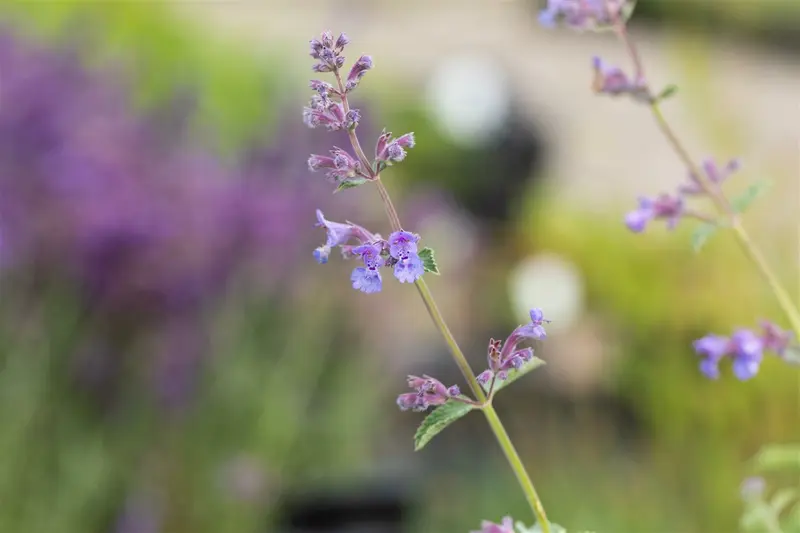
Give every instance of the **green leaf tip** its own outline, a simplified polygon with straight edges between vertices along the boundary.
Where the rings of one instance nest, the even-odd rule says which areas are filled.
[[[422,261],[425,272],[430,272],[434,274],[439,275],[440,273],[434,256],[434,252],[431,248],[427,247],[421,250],[418,255]]]
[[[357,187],[369,181],[365,178],[353,178],[342,182],[338,185],[334,191],[334,194],[340,192],[340,191]]]
[[[436,408],[429,414],[424,419],[417,430],[414,437],[414,447],[415,451],[419,451],[448,426],[477,407],[473,405],[449,399],[446,403]]]
[[[656,101],[662,101],[672,97],[678,92],[678,86],[674,84],[670,84],[665,87],[656,97]]]
[[[771,182],[764,180],[762,180],[752,184],[740,195],[731,200],[731,205],[736,213],[742,213],[760,196],[770,188]]]
[[[709,239],[718,229],[718,225],[712,223],[704,222],[698,226],[692,234],[691,240],[693,252],[698,253],[703,248]]]

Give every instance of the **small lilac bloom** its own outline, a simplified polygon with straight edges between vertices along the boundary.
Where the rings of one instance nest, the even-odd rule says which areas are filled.
[[[716,185],[722,184],[729,176],[740,168],[740,161],[737,159],[731,159],[724,167],[720,168],[712,158],[705,158],[702,164],[702,168],[706,178],[711,184]],[[706,193],[702,185],[701,185],[699,177],[690,172],[688,183],[683,184],[679,189],[681,193],[689,195],[698,195]]]
[[[700,364],[700,368],[702,373],[711,379],[719,379],[719,370],[718,366],[721,359],[729,354],[731,345],[728,338],[720,335],[708,335],[693,342],[693,346],[697,354],[705,357]]]
[[[347,129],[347,117],[342,103],[335,102],[327,97],[317,94],[312,97],[308,107],[303,108],[303,121],[309,128],[314,129],[320,126],[324,127],[330,131],[335,131]]]
[[[330,151],[331,157],[312,154],[308,161],[309,170],[314,171],[322,169],[329,169],[326,173],[326,178],[331,182],[338,185],[354,178],[369,178],[362,171],[362,165],[358,160],[343,149],[336,147]]]
[[[445,387],[441,382],[429,376],[425,375],[422,377],[412,376],[408,376],[407,382],[410,388],[416,389],[416,393],[408,393],[400,395],[397,400],[397,404],[401,410],[425,411],[428,407],[445,404],[448,399],[456,397],[460,395],[460,390],[456,385],[449,388]]]
[[[401,282],[406,282],[411,283],[415,281],[424,274],[424,267],[421,259],[418,254],[418,249],[417,244],[419,240],[419,236],[407,231],[400,230],[391,234],[389,238],[389,248],[390,254],[397,262],[394,267],[394,275]]]
[[[372,293],[379,292],[382,287],[382,279],[378,269],[384,265],[385,261],[381,256],[382,246],[375,244],[366,244],[353,249],[353,253],[361,256],[366,267],[358,267],[354,269],[351,275],[351,279],[353,288],[365,293]]]
[[[367,55],[362,55],[355,63],[352,67],[348,75],[345,85],[346,90],[349,92],[355,89],[366,72],[373,68],[373,62],[371,57]]]
[[[762,331],[762,335],[761,339],[764,347],[764,349],[772,351],[781,356],[782,356],[792,340],[794,336],[792,332],[787,330],[782,329],[773,323],[765,320],[761,322]]]
[[[546,27],[553,27],[561,20],[570,28],[580,31],[612,25],[619,17],[623,9],[630,0],[548,0],[547,7],[540,12],[538,19],[540,24]]]
[[[343,124],[345,129],[350,130],[356,128],[361,118],[360,113],[358,109],[350,109],[347,113],[344,120]]]
[[[656,199],[652,199],[644,197],[639,197],[639,207],[635,210],[628,213],[625,218],[625,224],[632,232],[639,233],[645,230],[648,221],[655,219],[667,219],[667,225],[668,229],[674,229],[681,217],[685,214],[684,203],[683,199],[679,196],[671,196],[667,194],[661,194]]]
[[[596,92],[616,96],[627,94],[638,100],[649,102],[650,98],[644,81],[640,79],[632,80],[618,67],[605,64],[602,59],[598,57],[593,57],[593,64],[595,75],[593,83],[593,90]]]
[[[483,521],[481,525],[481,529],[477,531],[473,531],[470,533],[514,533],[513,522],[512,517],[504,517],[499,525],[488,521]]]
[[[393,140],[391,132],[384,131],[379,138],[376,145],[376,161],[384,164],[388,166],[401,161],[406,157],[406,149],[415,147],[415,140],[413,132],[407,133]]]
[[[351,223],[339,223],[326,220],[321,210],[317,209],[316,213],[317,217],[317,222],[314,226],[326,228],[327,238],[326,243],[315,250],[313,255],[319,264],[323,264],[327,262],[331,249],[337,246],[343,246],[351,239],[357,239],[360,243],[371,242],[379,238],[362,227]]]
[[[394,276],[402,283],[413,283],[424,274],[424,267],[421,258],[416,254],[410,254],[398,261],[394,266]]]
[[[731,342],[733,353],[733,371],[735,375],[739,380],[744,381],[752,378],[757,374],[763,355],[763,341],[753,332],[746,329],[742,329],[735,331],[731,338]]]
[[[331,32],[327,31],[322,33],[320,39],[312,39],[310,42],[310,56],[319,61],[311,68],[317,72],[331,72],[340,68],[344,63],[344,57],[340,55],[344,48],[349,42],[349,38],[344,34],[340,34],[335,43]]]
[[[483,386],[485,385],[494,377],[494,373],[490,370],[485,370],[485,371],[478,375],[477,378],[478,383]]]

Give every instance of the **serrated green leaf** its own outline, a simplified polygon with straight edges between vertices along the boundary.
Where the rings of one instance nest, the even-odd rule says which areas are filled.
[[[670,84],[663,89],[656,97],[657,101],[662,101],[668,99],[676,94],[678,90],[678,85]]]
[[[692,247],[695,253],[698,253],[704,246],[710,237],[717,231],[718,227],[716,224],[710,223],[702,223],[694,231],[691,238]]]
[[[438,434],[455,421],[464,416],[477,407],[472,405],[452,400],[448,400],[446,403],[434,409],[421,423],[414,437],[414,445],[415,451],[419,451]]]
[[[427,247],[421,250],[418,255],[422,261],[425,272],[430,272],[437,275],[440,273],[434,256],[434,252],[431,248]]]
[[[789,488],[784,488],[777,491],[773,497],[770,500],[769,504],[775,514],[776,515],[780,515],[787,506],[798,498],[798,493],[797,489]]]
[[[753,201],[764,193],[770,187],[771,183],[765,180],[762,180],[751,185],[740,195],[730,201],[735,212],[742,213],[751,205]]]
[[[520,369],[516,370],[513,369],[509,371],[507,379],[500,381],[498,380],[495,385],[495,392],[499,391],[530,372],[546,364],[544,360],[534,356],[531,360],[527,361]]]
[[[758,471],[792,470],[800,469],[800,445],[796,444],[788,444],[784,445],[770,445],[765,447],[760,450],[753,460]]]
[[[340,183],[334,191],[334,194],[344,190],[357,187],[367,182],[369,180],[359,177],[361,178],[355,178],[349,179]]]

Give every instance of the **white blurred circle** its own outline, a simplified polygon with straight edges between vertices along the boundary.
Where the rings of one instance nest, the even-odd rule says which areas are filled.
[[[525,259],[515,266],[511,273],[509,282],[510,300],[516,316],[524,323],[529,321],[529,309],[536,307],[542,308],[545,318],[552,321],[547,328],[548,333],[570,329],[583,313],[584,303],[584,282],[580,271],[575,264],[558,255],[551,253],[542,253]]]
[[[448,59],[436,69],[427,88],[427,103],[429,112],[443,132],[458,144],[471,146],[483,144],[503,125],[510,113],[511,95],[509,81],[505,71],[498,66],[498,62],[487,57],[478,57],[471,55]]]

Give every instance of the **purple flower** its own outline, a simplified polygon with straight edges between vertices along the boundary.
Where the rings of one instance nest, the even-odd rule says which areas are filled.
[[[477,531],[473,531],[470,533],[514,533],[513,522],[512,517],[503,517],[501,524],[498,524],[487,521],[483,521],[481,525],[481,529]]]
[[[494,377],[504,381],[507,377],[508,371],[512,369],[518,369],[533,358],[534,352],[530,347],[519,349],[519,344],[526,339],[543,340],[546,336],[543,324],[549,322],[544,316],[541,308],[535,308],[530,310],[531,323],[519,326],[512,332],[503,344],[500,340],[490,339],[487,351],[488,369],[479,375],[478,380],[481,385],[485,385]]]
[[[345,245],[349,240],[354,239],[358,240],[360,244],[371,242],[379,239],[379,236],[371,233],[362,227],[351,223],[339,223],[326,220],[321,210],[317,209],[316,213],[318,222],[314,226],[325,228],[327,233],[326,243],[314,250],[313,254],[318,263],[323,264],[327,263],[332,248]]]
[[[538,20],[544,27],[554,27],[560,19],[570,28],[581,31],[611,25],[620,17],[623,7],[631,0],[548,0],[547,7],[541,11]]]
[[[369,179],[369,176],[362,171],[362,166],[360,162],[346,151],[335,146],[330,152],[331,157],[312,154],[308,160],[308,168],[313,172],[322,169],[327,169],[326,178],[331,182],[338,185],[344,182],[351,181],[355,179]]]
[[[424,272],[422,261],[418,254],[417,242],[419,241],[419,236],[409,232],[400,230],[391,234],[389,238],[389,254],[397,261],[394,266],[394,275],[401,282],[405,282],[412,283],[422,276]]]
[[[656,219],[667,219],[667,227],[672,230],[677,224],[680,219],[685,213],[684,200],[679,196],[671,196],[667,194],[662,194],[654,199],[643,197],[639,197],[639,207],[635,210],[628,213],[625,218],[625,224],[633,232],[638,233],[643,232],[649,221]]]
[[[708,335],[693,342],[693,346],[697,354],[705,357],[700,364],[700,371],[710,379],[719,379],[719,370],[718,365],[722,358],[728,355],[730,344],[728,338],[720,335]]]
[[[765,320],[761,322],[762,332],[762,341],[764,349],[772,351],[781,356],[789,346],[794,336],[792,332],[787,330],[783,330],[772,322]]]
[[[353,254],[360,255],[366,267],[358,267],[354,269],[351,275],[351,279],[353,288],[365,293],[372,293],[379,292],[382,287],[382,281],[380,273],[378,269],[385,264],[385,260],[381,256],[382,246],[378,244],[366,244],[353,249]]]
[[[376,148],[376,161],[384,165],[388,166],[401,161],[406,157],[406,148],[414,148],[415,141],[413,132],[407,133],[393,140],[391,132],[384,131],[377,141]]]
[[[706,178],[712,185],[720,185],[733,173],[741,167],[739,159],[732,159],[721,169],[710,157],[703,160],[702,168]],[[697,195],[704,194],[705,191],[700,183],[700,178],[690,172],[688,183],[682,185],[679,189],[682,194],[691,195]]]
[[[457,386],[447,387],[434,378],[426,375],[422,377],[412,376],[408,376],[408,386],[417,391],[412,393],[407,393],[399,395],[397,399],[397,405],[402,410],[424,411],[431,406],[436,406],[444,404],[449,399],[454,398],[460,395],[460,391]]]
[[[735,331],[731,338],[733,365],[733,371],[735,375],[739,380],[744,381],[752,378],[757,374],[763,355],[763,350],[764,346],[762,340],[752,331],[745,329]]]
[[[364,74],[373,67],[373,63],[372,58],[368,55],[362,55],[355,63],[352,67],[348,75],[345,85],[346,91],[350,92],[356,88]]]
[[[729,356],[732,360],[732,367],[734,375],[741,381],[749,380],[756,375],[759,369],[765,347],[765,341],[749,329],[739,329],[729,338],[723,336],[711,334],[695,341],[693,346],[697,354],[704,357],[700,364],[700,371],[710,379],[719,379],[719,363],[724,358]]]
[[[343,104],[332,100],[325,95],[317,94],[312,96],[308,107],[303,108],[303,121],[309,128],[313,129],[320,126],[324,127],[329,131],[335,131],[343,129],[347,129],[348,120],[352,121],[352,115],[349,119],[345,112]],[[356,110],[356,122],[358,118]]]
[[[312,69],[317,72],[332,72],[342,67],[344,63],[345,59],[341,54],[345,46],[350,42],[348,37],[344,34],[340,34],[335,43],[331,32],[327,31],[322,33],[320,39],[312,39],[310,42],[310,56],[319,61],[313,65]]]
[[[631,80],[619,67],[606,65],[600,57],[593,57],[593,64],[595,76],[593,83],[593,90],[596,92],[616,96],[627,94],[638,100],[645,102],[649,102],[650,98],[646,85],[642,79]]]

